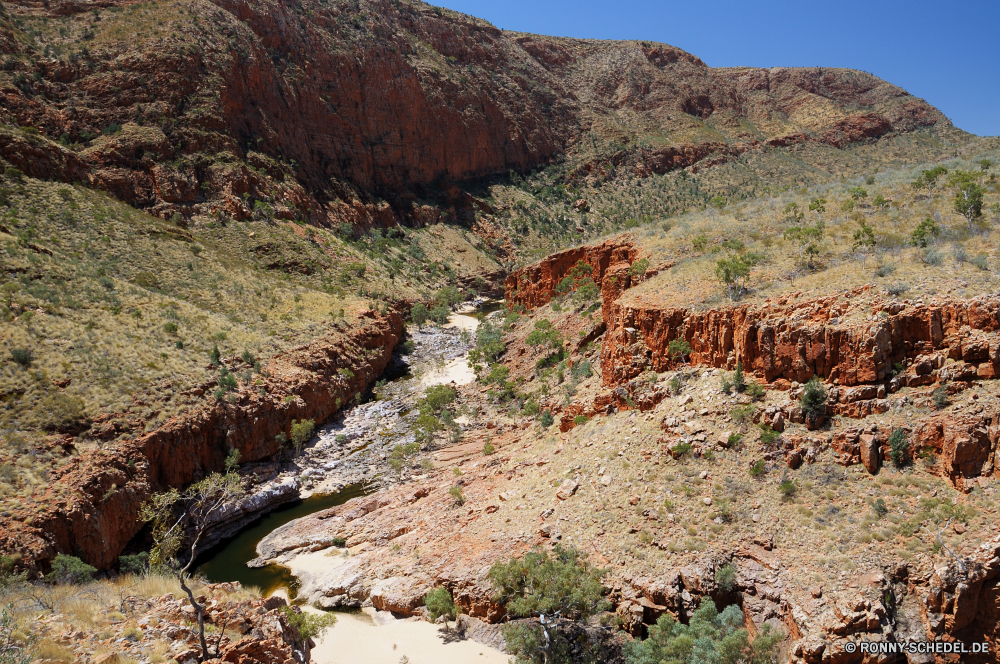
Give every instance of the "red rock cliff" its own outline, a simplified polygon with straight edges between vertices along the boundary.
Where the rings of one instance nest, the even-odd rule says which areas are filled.
[[[274,437],[288,431],[292,419],[325,420],[374,381],[388,363],[403,330],[403,319],[397,312],[382,316],[369,311],[347,335],[338,335],[320,339],[268,361],[263,391],[240,390],[237,401],[213,401],[190,415],[172,419],[158,429],[135,440],[77,457],[51,477],[45,492],[0,519],[0,552],[21,552],[29,563],[44,564],[59,553],[71,553],[100,568],[108,568],[143,525],[138,518],[139,508],[151,494],[172,487],[182,487],[221,468],[230,449],[239,450],[243,462],[261,461],[281,450]],[[338,369],[349,369],[354,376],[340,375]]]
[[[510,305],[519,304],[531,308],[543,305],[550,301],[558,284],[580,261],[593,269],[590,275],[602,291],[605,302],[612,300],[629,285],[628,268],[637,258],[638,251],[631,239],[626,236],[608,240],[600,244],[577,247],[550,255],[538,263],[519,269],[505,279],[505,299]],[[614,275],[614,280],[604,278],[609,275]]]

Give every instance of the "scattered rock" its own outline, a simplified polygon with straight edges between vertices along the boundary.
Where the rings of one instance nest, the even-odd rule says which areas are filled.
[[[569,479],[565,479],[556,494],[556,497],[561,500],[565,500],[574,495],[578,488],[578,483]]]

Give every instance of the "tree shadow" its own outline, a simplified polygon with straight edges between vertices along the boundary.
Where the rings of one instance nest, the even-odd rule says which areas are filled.
[[[468,638],[464,632],[460,632],[457,628],[454,628],[443,626],[438,629],[438,634],[444,644],[458,643],[468,640]]]

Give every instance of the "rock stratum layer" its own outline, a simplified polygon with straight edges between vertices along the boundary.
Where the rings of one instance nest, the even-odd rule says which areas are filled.
[[[0,517],[0,550],[23,554],[25,564],[44,567],[57,553],[73,553],[98,568],[108,568],[143,526],[138,516],[141,505],[155,492],[186,485],[222,468],[229,450],[238,450],[243,463],[270,458],[282,450],[277,434],[288,434],[292,419],[323,421],[367,388],[386,367],[403,331],[403,318],[395,311],[385,316],[368,311],[348,334],[335,333],[272,359],[265,366],[266,376],[258,390],[240,389],[232,399],[213,399],[197,411],[168,421],[159,428],[136,439],[75,457],[51,476],[47,487],[30,501]],[[215,383],[202,387],[203,394]]]
[[[650,409],[669,395],[665,387],[653,388],[637,378],[647,371],[661,372],[689,364],[733,370],[737,363],[780,390],[818,375],[831,385],[826,414],[860,418],[890,409],[886,396],[904,387],[945,387],[952,395],[974,381],[995,379],[1000,373],[1000,299],[992,296],[924,302],[897,301],[865,285],[839,295],[805,299],[796,294],[767,301],[704,311],[666,307],[641,290],[622,295],[636,280],[628,269],[640,253],[627,237],[556,253],[507,277],[507,301],[530,308],[547,304],[556,293],[556,287],[580,261],[590,266],[603,300],[601,376],[610,393],[599,396],[591,406],[570,405],[564,412],[562,430],[569,429],[576,414],[592,415],[609,407]],[[999,414],[987,411],[973,414],[933,416],[906,428],[914,446],[938,457],[937,472],[961,488],[972,489],[976,478],[995,475],[1000,464],[1000,431],[995,422]],[[846,464],[863,463],[873,473],[888,453],[888,436],[858,431],[852,436],[834,436],[828,441]],[[687,341],[692,351],[683,361],[670,355],[669,344],[676,339]],[[804,418],[795,400],[781,411],[782,420],[803,422]],[[796,464],[808,451],[793,444],[786,455]],[[756,415],[760,423],[772,423],[778,411]],[[860,437],[868,435],[874,455],[868,454]]]
[[[0,15],[0,49],[7,58],[0,77],[5,121],[38,129],[38,133],[0,135],[0,157],[33,176],[91,183],[160,216],[224,213],[241,219],[251,214],[255,200],[267,200],[281,217],[373,225],[404,219],[420,223],[429,197],[456,219],[471,211],[472,200],[449,183],[539,166],[558,156],[571,155],[579,177],[623,164],[637,175],[723,160],[746,151],[813,141],[837,147],[921,128],[951,125],[938,110],[891,84],[859,71],[827,68],[710,68],[695,56],[665,44],[555,38],[502,31],[482,20],[420,3],[365,0],[358,2],[201,0],[192,3],[74,2],[46,3],[22,0]],[[54,22],[41,24],[31,37],[23,20],[37,21],[40,16],[60,17],[58,34]],[[629,147],[633,137],[663,136],[653,147]],[[614,148],[588,156],[586,143],[597,139]],[[619,116],[623,113],[636,125],[623,136]]]

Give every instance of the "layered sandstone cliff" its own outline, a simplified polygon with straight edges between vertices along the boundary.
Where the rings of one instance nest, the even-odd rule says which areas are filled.
[[[288,433],[292,419],[323,421],[366,389],[386,367],[403,331],[403,318],[395,311],[383,316],[369,310],[347,334],[335,333],[269,360],[260,385],[235,391],[235,398],[217,399],[209,397],[204,407],[170,421],[146,435],[74,457],[51,476],[46,489],[0,518],[0,550],[22,554],[26,565],[43,567],[58,553],[74,553],[98,568],[108,568],[143,526],[138,517],[141,505],[155,492],[184,486],[222,468],[229,450],[239,450],[241,462],[255,462],[281,453],[279,434]]]

